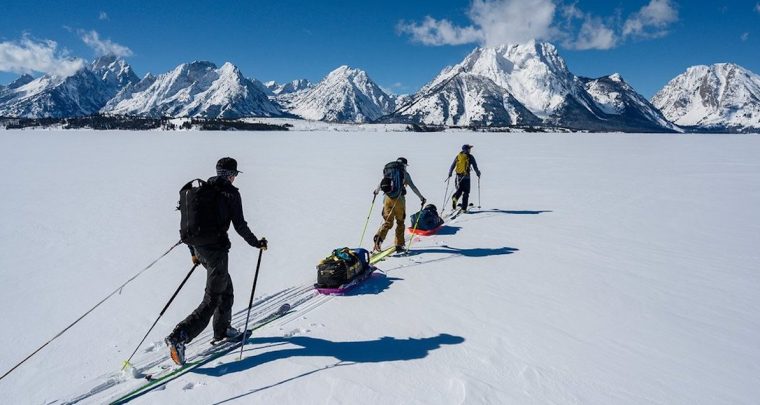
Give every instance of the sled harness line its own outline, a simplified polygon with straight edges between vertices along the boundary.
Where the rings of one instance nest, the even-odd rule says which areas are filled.
[[[131,365],[130,361],[139,349],[142,344],[156,325],[159,320],[163,315],[192,274],[199,264],[194,264],[191,269],[181,283],[162,310],[152,325],[138,344],[128,359],[123,362],[122,370],[124,370]]]
[[[0,381],[17,368],[36,354],[53,341],[59,337],[93,311],[107,300],[117,293],[119,293],[124,287],[153,266],[161,259],[167,255],[176,247],[180,245],[183,242],[180,240],[172,246],[165,252],[147,266],[118,287],[104,298],[69,325],[68,326],[42,345],[13,367],[1,376],[0,377]]]

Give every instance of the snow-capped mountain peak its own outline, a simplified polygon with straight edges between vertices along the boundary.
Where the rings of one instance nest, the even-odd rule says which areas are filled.
[[[24,74],[9,84],[6,88],[9,89],[15,89],[19,87],[23,86],[33,81],[34,81],[34,77],[28,74]]]
[[[596,94],[590,94],[586,84],[588,79],[582,79],[570,72],[555,46],[549,43],[533,40],[523,44],[507,44],[494,47],[482,47],[474,49],[461,63],[444,69],[436,78],[422,88],[412,99],[408,108],[402,106],[398,115],[431,124],[482,125],[534,124],[537,118],[549,124],[581,129],[604,130],[673,130],[672,126],[657,113],[648,102],[623,81],[619,75],[613,75],[606,78],[610,83],[605,86],[590,85]],[[612,91],[626,96],[619,99],[616,106],[610,104],[615,95],[602,94],[607,91]],[[638,117],[634,126],[626,121],[634,116]],[[503,108],[497,107],[499,98],[503,103]]]
[[[314,86],[309,80],[303,79],[298,79],[284,84],[279,89],[277,94],[281,94],[292,93],[308,89]]]
[[[343,65],[330,72],[325,78],[312,88],[284,95],[277,99],[293,113],[307,119],[333,121],[344,121],[365,122],[374,120],[392,111],[394,107],[394,100],[389,96],[362,70]]]
[[[554,46],[547,42],[532,40],[522,44],[506,44],[495,47],[480,47],[473,50],[461,63],[445,69],[426,87],[432,88],[458,74],[465,72],[487,78],[504,89],[534,114],[548,120],[562,108],[569,94],[575,95],[584,103],[582,95],[578,97],[582,85],[570,71]]]
[[[120,89],[130,84],[138,82],[140,80],[131,67],[124,59],[111,55],[106,55],[98,58],[93,61],[90,66],[90,70],[109,86],[113,88],[115,94]]]
[[[652,101],[654,105],[661,109],[665,116],[678,125],[718,130],[726,129],[733,130],[760,129],[760,76],[738,65],[730,63],[719,63],[710,66],[702,65],[690,67],[682,74],[673,79],[653,97]]]

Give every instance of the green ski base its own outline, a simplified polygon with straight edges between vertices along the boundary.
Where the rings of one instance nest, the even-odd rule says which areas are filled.
[[[374,264],[382,260],[389,255],[395,251],[395,246],[391,246],[391,247],[385,249],[371,256],[369,262],[370,264]]]
[[[192,362],[189,362],[165,375],[152,379],[147,383],[110,402],[111,405],[119,404],[123,404],[166,384],[171,381],[202,365],[206,364],[235,350],[245,343],[246,339],[240,342],[234,342],[219,348],[207,356]],[[280,318],[293,312],[292,309],[282,313],[278,312],[271,315],[264,319],[259,323],[253,326],[250,330],[252,332]]]

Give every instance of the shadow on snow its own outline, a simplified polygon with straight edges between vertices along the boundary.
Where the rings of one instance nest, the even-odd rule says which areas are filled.
[[[404,280],[400,278],[388,277],[382,272],[375,271],[370,278],[365,281],[361,284],[343,294],[343,296],[375,295],[381,293],[389,288],[394,282]]]
[[[358,363],[373,363],[415,360],[427,357],[430,351],[438,349],[445,345],[461,344],[466,340],[462,337],[443,333],[436,336],[425,338],[409,338],[401,339],[387,336],[376,340],[362,341],[337,342],[306,336],[284,337],[265,337],[248,339],[248,344],[265,345],[289,344],[297,347],[271,351],[246,358],[239,361],[210,367],[198,368],[192,372],[210,376],[221,376],[247,370],[266,363],[293,357],[334,357],[338,362],[287,379],[270,385],[254,389],[240,395],[232,397],[216,403],[220,404],[241,398],[329,368],[351,365]]]
[[[514,215],[536,215],[544,213],[552,213],[552,210],[539,210],[535,211],[527,210],[513,210],[491,209],[485,209],[481,210],[474,210],[469,212],[469,214],[497,213],[509,214]]]
[[[454,235],[462,228],[460,227],[448,225],[443,225],[434,235]]]
[[[474,248],[466,249],[451,247],[447,245],[441,245],[438,247],[424,248],[411,250],[408,255],[412,256],[429,253],[437,253],[469,257],[482,257],[502,255],[507,255],[519,251],[519,249],[510,247],[492,248]]]

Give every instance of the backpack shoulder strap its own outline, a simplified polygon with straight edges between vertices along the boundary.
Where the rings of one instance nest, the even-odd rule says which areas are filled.
[[[195,178],[197,179],[194,179],[185,184],[180,190],[181,191],[183,191],[189,189],[193,187],[193,183],[197,181],[198,183],[198,187],[200,187],[208,183],[199,178]]]

